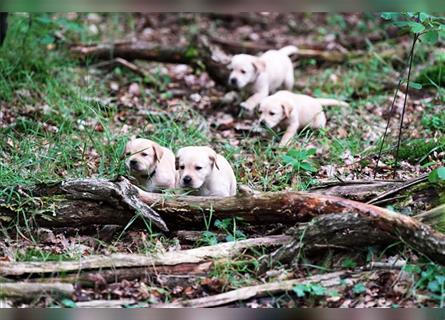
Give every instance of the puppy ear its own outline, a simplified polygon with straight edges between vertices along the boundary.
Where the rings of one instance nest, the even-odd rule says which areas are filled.
[[[154,151],[154,155],[155,161],[160,162],[161,158],[162,159],[164,152],[161,146],[156,143],[155,142],[152,146],[152,147]]]
[[[217,159],[217,155],[216,152],[212,151],[210,155],[209,154],[209,158],[212,164],[212,166],[214,166],[219,170],[220,170],[218,164],[216,160]]]
[[[255,70],[258,73],[265,71],[266,65],[264,61],[259,58],[255,59],[253,63],[252,63]]]
[[[281,106],[282,108],[286,118],[290,118],[289,117],[291,113],[292,109],[291,105],[287,103],[283,103]]]

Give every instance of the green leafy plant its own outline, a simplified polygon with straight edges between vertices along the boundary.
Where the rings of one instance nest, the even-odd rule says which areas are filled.
[[[302,298],[306,296],[314,296],[318,297],[325,296],[332,296],[330,297],[338,296],[338,292],[335,290],[329,290],[321,285],[316,283],[314,284],[311,283],[307,284],[299,284],[294,286],[292,290],[298,296],[296,297]]]
[[[420,40],[429,43],[433,44],[437,42],[441,38],[445,38],[445,18],[437,16],[431,15],[425,12],[385,12],[381,14],[382,18],[388,21],[391,21],[392,24],[403,29],[405,29],[414,34],[419,34]]]
[[[362,293],[366,292],[366,286],[362,283],[356,283],[353,287],[352,289],[353,293],[358,294],[362,294]]]
[[[67,298],[63,299],[61,301],[62,306],[66,308],[77,308],[77,304],[72,300]]]
[[[357,265],[357,263],[353,260],[349,258],[347,258],[343,260],[342,265],[345,268],[351,269],[356,267]]]
[[[227,234],[226,239],[227,242],[246,239],[246,235],[240,230],[237,229],[237,219],[239,222],[240,218],[225,218],[227,219],[219,220],[220,219],[215,220],[215,227]]]
[[[303,150],[292,149],[287,152],[287,154],[282,156],[283,161],[288,165],[290,165],[297,171],[301,170],[313,173],[317,171],[313,163],[310,158],[316,154],[316,150],[314,147],[309,149],[301,149]]]
[[[441,309],[444,305],[445,293],[445,268],[439,265],[433,263],[429,263],[421,266],[417,265],[408,264],[404,267],[404,271],[414,275],[418,279],[412,288],[412,293],[416,294],[417,290],[426,290],[430,292],[429,296],[433,299],[439,301]]]
[[[429,182],[434,183],[445,184],[445,167],[439,167],[431,172],[428,176],[428,178]]]

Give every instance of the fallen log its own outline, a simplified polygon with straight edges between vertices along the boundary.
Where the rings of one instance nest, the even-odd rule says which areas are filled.
[[[257,55],[262,52],[269,50],[274,50],[279,49],[271,45],[263,45],[252,42],[246,41],[232,41],[212,36],[210,39],[210,41],[218,45],[223,49],[228,52],[234,54],[238,54],[243,53],[248,54]],[[348,53],[344,53],[339,51],[325,50],[326,51],[307,48],[299,48],[298,52],[290,58],[295,60],[300,59],[313,59],[326,62],[335,63],[340,63],[345,61],[348,57]],[[356,51],[355,56],[359,55]]]
[[[210,77],[222,85],[226,85],[228,77],[229,71],[226,66],[229,61],[229,57],[224,52],[214,45],[210,43],[205,36],[200,36],[189,44],[184,46],[167,45],[167,46],[140,41],[134,42],[121,42],[97,44],[73,45],[70,49],[73,55],[84,61],[99,60],[111,60],[117,58],[121,58],[127,60],[134,60],[136,59],[169,63],[187,64],[195,66],[204,66]]]
[[[277,263],[292,264],[297,264],[303,250],[316,249],[316,244],[327,244],[347,247],[352,249],[377,244],[388,243],[392,241],[401,241],[409,246],[421,255],[425,256],[436,263],[445,264],[445,235],[436,231],[429,226],[411,217],[389,211],[381,211],[369,214],[364,212],[325,215],[316,218],[306,225],[296,227],[288,232],[293,235],[294,240],[261,259],[259,273],[264,272]]]
[[[12,283],[0,283],[0,298],[6,298],[21,299],[25,300],[34,299],[42,295],[48,294],[49,295],[59,297],[71,297],[74,293],[74,288],[72,284],[62,283],[39,283],[17,282]]]
[[[94,276],[88,278],[88,272],[90,273],[94,270],[101,270],[100,274],[109,279],[113,279],[114,271],[120,268],[139,268],[142,272],[163,273],[201,273],[207,271],[210,267],[209,261],[217,259],[227,259],[237,255],[250,248],[266,246],[276,246],[283,245],[292,239],[288,236],[282,235],[259,238],[255,238],[233,242],[222,243],[212,246],[206,246],[188,250],[166,252],[161,254],[155,255],[119,254],[112,254],[108,256],[86,256],[74,261],[21,262],[0,262],[0,276],[12,278],[25,277],[29,277],[33,275],[50,276],[54,274],[77,272],[85,271],[87,274],[77,278],[92,281],[94,281]],[[76,279],[76,276],[64,276],[70,281]],[[122,271],[131,274],[131,270],[124,270]],[[63,275],[58,280],[63,281]]]
[[[351,181],[338,181],[326,182],[309,190],[312,193],[321,193],[325,195],[331,195],[376,205],[384,205],[388,203],[394,204],[397,203],[403,203],[404,207],[409,207],[414,211],[422,212],[440,204],[442,195],[445,191],[445,186],[438,184],[428,183],[426,174],[406,181],[369,180]]]
[[[168,46],[140,41],[129,42],[119,41],[113,43],[91,44],[80,44],[71,46],[70,50],[72,54],[83,61],[109,60],[116,61],[115,59],[136,60],[136,59],[169,63],[188,64],[194,66],[204,66],[210,77],[220,84],[226,86],[229,73],[227,66],[230,60],[230,56],[225,53],[221,48],[222,47],[235,54],[240,53],[249,53],[255,55],[270,49],[276,49],[269,46],[261,46],[251,43],[232,42],[213,37],[209,40],[207,36],[199,36],[189,44],[183,46],[169,45]],[[298,54],[294,55],[295,59],[314,59],[334,63],[340,63],[345,61],[349,56],[356,57],[362,53],[347,54],[337,51],[324,51],[300,48]],[[124,66],[128,67],[127,62]],[[123,61],[117,61],[119,64]]]
[[[362,181],[334,181],[325,183],[310,189],[309,192],[314,193],[321,193],[325,195],[330,195],[344,198],[356,201],[364,202],[368,201],[386,191],[391,190],[400,186],[404,182],[400,181]]]
[[[378,215],[389,211],[375,206],[327,195],[290,191],[261,193],[220,198],[212,197],[174,196],[144,192],[125,179],[114,183],[106,180],[94,179],[68,180],[67,181],[52,185],[41,185],[21,192],[26,194],[35,201],[28,201],[25,208],[18,204],[14,204],[0,199],[0,222],[30,226],[33,222],[39,226],[49,228],[54,227],[114,224],[126,226],[134,217],[136,213],[149,207],[151,220],[162,230],[166,230],[164,223],[172,230],[204,230],[206,223],[212,226],[214,219],[241,218],[243,223],[251,225],[266,225],[276,223],[292,226],[300,222],[306,222],[320,215],[336,213],[358,213],[366,215]]]
[[[291,292],[294,287],[298,285],[319,284],[324,288],[330,290],[341,290],[348,286],[353,285],[359,279],[366,278],[371,272],[344,272],[336,272],[318,275],[302,279],[296,279],[270,283],[242,288],[211,296],[189,300],[181,301],[165,304],[152,305],[152,307],[159,308],[176,308],[189,307],[198,308],[223,306],[233,303],[266,296],[271,295],[275,295],[280,293]]]
[[[414,219],[415,218],[420,221],[429,225],[434,225],[436,229],[438,228],[443,230],[445,221],[445,204],[442,204],[427,211],[420,214],[414,216]]]
[[[132,307],[148,307],[148,303],[141,303],[135,300],[129,299],[121,299],[117,300],[96,300],[88,301],[76,302],[75,304],[76,308],[122,308],[131,306]]]

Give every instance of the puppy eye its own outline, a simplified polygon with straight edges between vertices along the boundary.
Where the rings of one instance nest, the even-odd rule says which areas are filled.
[[[261,114],[264,112],[262,110],[258,110],[258,113]]]
[[[143,152],[140,154],[144,157],[148,156],[148,154],[144,152]]]
[[[273,116],[276,114],[273,112],[269,112],[270,115]]]
[[[240,70],[241,73],[244,74],[246,73],[246,70]]]
[[[181,167],[180,165],[180,170],[184,170],[185,168],[185,166],[183,164]]]
[[[128,156],[132,153],[129,152],[126,152],[125,155]]]
[[[200,166],[196,166],[195,169],[199,171],[200,170],[203,168]]]

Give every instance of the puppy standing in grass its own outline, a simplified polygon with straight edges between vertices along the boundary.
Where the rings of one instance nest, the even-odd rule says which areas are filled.
[[[140,187],[149,192],[158,192],[163,189],[174,188],[176,179],[175,157],[172,151],[167,148],[162,147],[158,144],[150,140],[138,138],[128,142],[125,148],[126,164],[131,176],[135,178]]]
[[[328,99],[314,98],[306,95],[298,94],[282,90],[262,100],[259,107],[260,119],[260,123],[270,128],[278,127],[276,126],[287,128],[280,143],[280,146],[286,146],[299,129],[303,129],[307,126],[315,129],[324,128],[326,124],[326,117],[323,111],[323,106],[340,106],[345,107],[350,106],[345,102],[332,99]]]
[[[277,90],[283,85],[288,90],[292,90],[294,83],[294,72],[292,62],[289,56],[298,52],[297,46],[287,46],[279,50],[269,50],[259,57],[245,54],[240,54],[233,56],[228,67],[231,71],[229,78],[229,84],[240,89],[248,85],[252,85],[254,94],[240,105],[250,111],[251,111],[259,104],[261,100]]]
[[[180,188],[189,188],[194,189],[194,195],[203,196],[221,196],[219,197],[234,196],[236,193],[236,177],[228,161],[222,156],[218,154],[212,149],[208,147],[192,146],[179,149],[176,157],[178,173],[178,179],[177,183]]]

